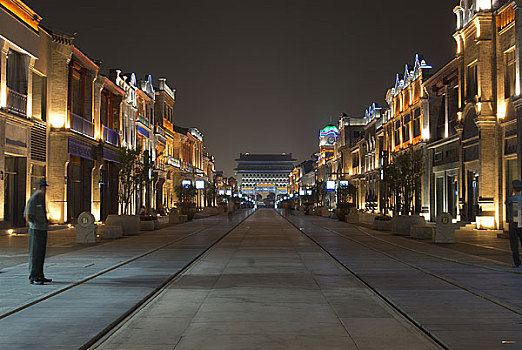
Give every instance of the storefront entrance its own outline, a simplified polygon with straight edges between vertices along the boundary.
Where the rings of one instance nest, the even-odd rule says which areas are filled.
[[[9,227],[20,227],[25,226],[25,220],[23,214],[26,202],[27,158],[21,157],[6,156],[5,160],[6,178],[4,182],[5,189],[4,196],[4,216],[5,224]]]
[[[102,169],[102,175],[101,173],[102,182],[100,185],[101,199],[101,220],[104,222],[108,215],[113,214],[118,214],[118,170],[116,164],[112,162],[108,161],[104,161],[104,165]]]
[[[92,160],[73,155],[70,155],[71,159],[68,168],[67,195],[67,216],[68,222],[75,223],[79,214],[85,211],[91,212],[91,193],[92,171],[94,163]]]

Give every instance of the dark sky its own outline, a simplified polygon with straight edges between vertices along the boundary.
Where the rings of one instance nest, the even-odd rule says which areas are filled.
[[[91,57],[103,61],[102,71],[117,67],[126,72],[136,72],[138,77],[152,74],[154,79],[164,76],[177,91],[175,123],[181,126],[196,126],[203,132],[208,149],[216,158],[216,168],[232,176],[236,158],[240,152],[292,152],[299,161],[306,160],[316,150],[318,130],[341,113],[360,116],[373,101],[383,105],[386,90],[394,84],[396,73],[403,73],[405,63],[412,64],[416,53],[423,54],[428,63],[438,69],[453,57],[455,44],[451,36],[456,25],[452,10],[459,1],[379,0],[369,1],[347,0],[177,0],[163,1],[97,0],[85,1],[55,0],[25,0],[28,4],[44,18],[44,23],[55,30],[77,34],[76,44]]]

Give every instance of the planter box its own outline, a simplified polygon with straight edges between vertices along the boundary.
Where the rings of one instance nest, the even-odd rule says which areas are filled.
[[[413,215],[415,216],[402,215],[398,215],[393,217],[391,221],[392,234],[396,235],[405,236],[410,236],[411,226],[423,226],[426,224],[424,216]]]
[[[345,219],[347,223],[354,224],[358,225],[359,224],[360,214],[357,212],[351,212],[346,215]]]
[[[154,221],[152,220],[148,221],[140,221],[140,230],[143,231],[154,231]]]
[[[176,211],[172,211],[174,212],[169,213],[169,224],[176,224],[183,223],[188,221],[187,216],[187,215],[178,214]]]
[[[100,239],[104,240],[105,239],[115,239],[120,238],[123,236],[122,227],[120,226],[114,226],[103,224],[98,226],[97,233]]]
[[[424,240],[430,240],[433,238],[434,232],[434,226],[428,225],[420,225],[418,226],[411,226],[410,231],[410,236],[415,239]]]
[[[320,216],[327,218],[330,218],[331,213],[330,212],[328,208],[324,207],[322,207],[320,212]]]
[[[115,226],[119,226],[122,228],[122,232],[124,236],[138,235],[140,230],[140,220],[139,216],[135,215],[108,215],[108,216],[105,222],[106,225]]]
[[[391,231],[391,220],[378,220],[374,219],[372,226],[372,229],[379,231]]]
[[[376,215],[377,214],[367,213],[359,213],[359,225],[370,228],[373,228],[374,223]]]

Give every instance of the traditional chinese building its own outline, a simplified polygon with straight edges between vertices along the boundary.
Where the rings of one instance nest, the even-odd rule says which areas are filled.
[[[41,17],[20,1],[10,0],[0,0],[0,227],[7,228],[26,225],[23,216],[25,204],[32,191],[36,189],[38,180],[46,175],[47,147],[46,140],[48,116],[47,109],[47,49],[44,41],[49,37],[39,24]]]
[[[235,160],[239,163],[235,171],[239,189],[242,194],[249,196],[256,200],[259,194],[263,198],[274,202],[278,195],[284,195],[288,194],[289,176],[294,168],[294,160],[291,154],[287,153],[277,154],[261,154],[241,153],[239,158]]]

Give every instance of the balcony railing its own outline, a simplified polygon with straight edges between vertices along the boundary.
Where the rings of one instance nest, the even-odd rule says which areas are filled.
[[[119,133],[116,131],[104,125],[103,126],[103,139],[105,142],[115,146],[118,147],[120,146],[120,142]]]
[[[164,137],[165,137],[165,128],[164,130],[161,126],[157,125],[156,126],[156,134],[160,135]]]
[[[92,122],[80,116],[73,113],[71,113],[70,116],[70,129],[74,131],[89,137],[92,138],[94,137],[94,126]]]
[[[22,116],[27,116],[27,96],[23,94],[17,92],[11,89],[7,89],[7,108],[11,113],[16,114]]]
[[[149,126],[149,122],[148,119],[147,119],[141,114],[139,114],[139,122],[140,122],[146,126],[148,127]]]

